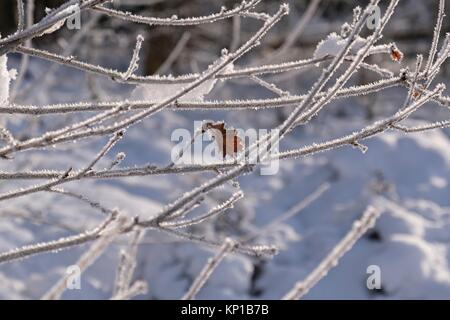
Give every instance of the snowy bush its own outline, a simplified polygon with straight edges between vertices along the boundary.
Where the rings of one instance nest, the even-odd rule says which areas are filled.
[[[320,1],[311,1],[305,13],[281,46],[258,60],[248,58],[289,12],[289,6],[283,3],[274,11],[260,12],[260,0],[243,1],[232,8],[219,7],[215,13],[196,17],[151,17],[118,10],[106,0],[71,0],[56,8],[48,9],[43,19],[33,23],[33,1],[18,0],[18,29],[14,34],[0,38],[0,143],[1,215],[5,221],[0,230],[0,263],[9,274],[13,264],[26,273],[28,257],[48,257],[33,266],[35,277],[9,281],[5,292],[0,287],[0,296],[59,299],[77,284],[65,269],[84,274],[88,268],[97,268],[98,279],[84,283],[103,298],[130,299],[146,293],[147,297],[194,299],[204,287],[205,297],[246,298],[246,292],[257,292],[256,284],[243,280],[278,252],[282,256],[287,243],[301,240],[288,222],[328,190],[331,184],[325,183],[291,209],[265,221],[265,226],[257,228],[248,222],[256,214],[243,203],[254,203],[265,197],[274,200],[269,208],[276,212],[283,201],[274,197],[282,180],[307,177],[309,171],[287,173],[296,159],[347,146],[366,153],[366,140],[378,136],[393,140],[391,132],[414,133],[449,127],[450,120],[441,119],[427,124],[410,125],[409,118],[430,102],[449,109],[450,98],[444,95],[445,85],[436,81],[450,52],[449,35],[441,36],[445,0],[440,1],[433,39],[425,58],[419,52],[414,64],[408,68],[400,46],[392,42],[382,42],[400,0],[388,0],[378,23],[367,27],[379,0],[371,0],[366,7],[354,9],[353,17],[318,43],[311,58],[273,63],[273,57],[282,58],[311,21]],[[180,75],[139,75],[145,37],[133,34],[134,47],[123,71],[80,60],[71,53],[84,42],[80,39],[98,23],[98,15],[82,23],[81,36],[66,47],[62,54],[32,46],[42,37],[54,36],[78,12],[92,12],[126,24],[137,23],[147,27],[192,28],[215,25],[227,19],[233,19],[232,43],[214,56],[204,69]],[[176,112],[198,116],[198,111],[238,117],[248,111],[262,113],[279,108],[287,110],[284,118],[272,127],[280,134],[259,136],[256,142],[244,146],[228,121],[206,122],[182,152],[187,152],[197,138],[213,128],[219,129],[213,137],[231,140],[234,151],[211,163],[179,164],[171,155],[169,130],[185,125],[187,121]],[[330,254],[311,259],[313,265],[305,267],[308,271],[287,273],[286,283],[292,288],[287,292],[271,292],[270,298],[300,299],[317,284],[373,225],[382,212],[392,210],[380,197],[389,187],[379,175],[376,186],[377,200],[356,209],[359,213],[352,225],[343,224],[331,242]],[[306,130],[322,112],[337,100],[382,93],[393,88],[405,94],[404,102],[391,114],[359,127],[345,123],[340,127],[355,131],[325,141]],[[80,97],[77,102],[48,103],[45,99],[45,84],[51,76],[43,76],[33,88],[26,79],[31,57],[51,63],[43,67],[56,74],[55,66],[79,70],[84,75],[80,83],[87,81],[92,95],[88,98],[73,85],[59,94]],[[305,94],[293,93],[276,84],[277,76],[303,71],[315,67],[321,76],[311,81]],[[257,85],[273,96],[213,100],[208,98],[232,81],[243,85]],[[333,156],[334,166],[340,168],[334,176],[345,173],[351,182],[366,173],[360,160],[350,163],[352,155],[343,159]],[[396,235],[395,251],[420,242],[425,257],[433,257],[432,247],[416,239]],[[280,161],[280,176],[257,177],[259,166],[268,161]],[[190,36],[183,36],[161,68],[167,71],[185,48]],[[202,254],[183,246],[191,242],[199,246],[213,248],[215,252],[205,265]],[[181,242],[182,250],[166,252],[146,247],[154,242],[163,246],[172,241]],[[368,71],[378,77],[376,81],[352,85],[352,78]],[[255,185],[266,184],[271,187],[256,197],[246,183],[251,175]],[[8,60],[15,54],[23,56],[16,75]],[[221,276],[240,278],[230,285],[229,291],[216,292],[226,281]],[[295,131],[304,130],[310,143],[300,147]],[[34,227],[16,229],[15,219],[32,220]],[[140,260],[138,255],[150,255],[160,262],[140,268],[139,263],[151,264],[153,260]],[[252,25],[253,34],[240,32],[243,19]],[[74,262],[67,256],[58,261],[69,249],[80,255]],[[36,292],[26,291],[22,283],[38,283]],[[31,104],[22,103],[20,97],[30,91]],[[256,160],[252,152],[261,145],[266,147]],[[280,272],[269,267],[261,280],[263,284],[271,273]],[[48,222],[44,211],[55,212],[53,222]],[[200,255],[203,267],[187,256]],[[434,177],[434,185],[447,185],[440,177]],[[402,287],[394,279],[385,289]],[[115,279],[108,278],[111,265],[115,266]],[[329,130],[340,120],[327,119]],[[119,85],[131,88],[126,94],[117,89]],[[438,253],[440,269],[445,269],[445,262]],[[123,248],[118,255],[111,248],[116,246]],[[221,271],[220,267],[230,261],[230,267]],[[117,185],[126,186],[124,192],[118,192]],[[273,151],[278,143],[284,151]],[[55,224],[66,231],[54,231]],[[162,291],[169,281],[173,287]],[[276,123],[272,112],[269,123]],[[388,226],[377,232],[389,232]],[[156,230],[164,236],[152,236]],[[54,82],[63,81],[55,76]]]

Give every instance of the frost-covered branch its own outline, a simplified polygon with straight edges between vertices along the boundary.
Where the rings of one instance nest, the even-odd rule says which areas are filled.
[[[252,241],[265,235],[271,231],[274,227],[279,225],[283,222],[290,219],[301,212],[312,203],[314,202],[324,193],[330,188],[330,184],[326,183],[317,188],[314,192],[303,199],[298,203],[287,211],[283,213],[273,220],[264,226],[240,239],[240,243],[247,243]]]
[[[368,207],[360,219],[354,222],[351,230],[347,234],[332,250],[310,274],[302,281],[295,284],[294,288],[283,297],[284,300],[297,300],[301,298],[324,277],[326,276],[331,269],[337,265],[339,261],[353,246],[361,236],[363,236],[369,228],[373,227],[377,219],[380,215],[380,211],[372,207]]]
[[[166,84],[189,83],[199,78],[201,74],[187,74],[174,77],[170,75],[166,76],[162,75],[156,75],[146,76],[132,75],[125,80],[123,78],[124,73],[117,70],[107,68],[77,60],[74,56],[60,55],[41,49],[29,48],[22,46],[18,46],[14,51],[24,54],[44,59],[56,63],[98,75],[106,77],[118,82],[132,84]],[[272,64],[253,67],[249,67],[240,69],[226,70],[214,76],[219,79],[232,79],[243,78],[251,75],[272,74],[298,70],[307,67],[309,67],[321,62],[330,60],[334,57],[328,55],[323,57],[298,60],[276,64]],[[367,55],[385,53],[390,52],[389,45],[374,46]]]
[[[46,191],[50,190],[54,187],[62,184],[69,181],[66,179],[68,179],[73,168],[66,171],[60,176],[56,178],[42,184],[31,186],[27,188],[21,188],[1,194],[0,195],[0,201],[3,201],[11,199],[20,197],[34,193],[42,191]],[[94,166],[114,145],[118,141],[123,137],[123,133],[124,132],[120,131],[114,135],[88,165],[74,175],[70,177],[73,180],[78,180],[85,176]]]
[[[208,262],[201,271],[187,292],[182,299],[185,300],[193,300],[201,289],[206,283],[211,276],[214,271],[227,254],[231,252],[234,248],[237,243],[230,238],[226,238],[224,244],[220,248],[216,255],[208,260]]]
[[[235,202],[236,202],[243,197],[243,193],[240,191],[231,196],[228,200],[217,206],[206,213],[197,217],[188,220],[174,221],[163,222],[160,224],[162,227],[173,228],[182,228],[191,226],[197,224],[201,223],[210,218],[220,214],[233,206]]]
[[[357,132],[346,136],[321,143],[316,143],[299,149],[286,151],[274,154],[271,158],[276,159],[297,158],[302,156],[309,155],[323,151],[332,149],[357,142],[368,138],[387,130],[401,121],[424,104],[431,100],[433,96],[437,96],[444,90],[444,86],[438,86],[434,91],[422,97],[408,107],[399,111],[392,116],[369,125]]]
[[[82,255],[79,259],[75,264],[80,270],[82,272],[95,262],[100,256],[112,241],[117,234],[113,236],[107,236],[101,237],[93,243],[89,249],[85,252]],[[42,297],[42,300],[53,300],[60,299],[67,287],[67,281],[70,274],[66,274]]]
[[[142,35],[138,35],[136,41],[135,49],[134,49],[132,57],[130,61],[129,67],[125,73],[123,74],[122,78],[124,81],[128,80],[130,76],[134,74],[134,72],[138,69],[139,55],[144,39]]]
[[[266,160],[293,159],[348,145],[364,151],[368,148],[361,142],[389,130],[398,130],[409,133],[449,127],[450,119],[419,126],[406,126],[402,123],[425,104],[434,102],[450,110],[450,97],[443,95],[445,87],[440,84],[431,86],[450,54],[450,35],[446,38],[439,53],[439,40],[444,18],[444,0],[439,2],[438,18],[426,66],[422,71],[423,56],[418,54],[414,71],[404,68],[399,72],[376,59],[366,60],[375,54],[399,63],[403,55],[395,43],[378,44],[399,0],[391,0],[379,24],[363,38],[365,26],[379,0],[371,0],[365,9],[355,9],[352,23],[344,23],[340,34],[332,33],[318,45],[313,57],[279,63],[244,65],[249,62],[241,58],[257,47],[265,36],[290,10],[283,4],[274,14],[253,11],[259,0],[244,1],[233,9],[222,8],[219,12],[200,17],[162,18],[147,17],[105,7],[106,0],[69,0],[36,23],[24,23],[23,2],[18,0],[19,23],[17,32],[0,40],[0,116],[18,118],[21,114],[35,120],[44,115],[61,120],[65,124],[39,129],[36,135],[21,135],[18,129],[7,124],[0,126],[0,161],[6,165],[0,172],[0,179],[6,187],[8,183],[16,189],[0,194],[0,202],[39,193],[51,192],[59,196],[75,199],[108,216],[97,228],[76,235],[42,243],[32,244],[0,253],[0,264],[93,241],[91,248],[81,255],[78,265],[83,270],[95,261],[112,240],[122,235],[133,235],[127,248],[120,256],[112,299],[128,299],[146,291],[146,282],[133,280],[138,247],[146,230],[155,231],[179,239],[218,249],[217,254],[207,263],[183,298],[194,299],[226,254],[236,252],[257,256],[273,256],[278,251],[275,246],[248,245],[254,240],[298,213],[329,188],[326,183],[292,208],[255,232],[236,241],[220,236],[197,234],[195,226],[221,216],[244,196],[237,180],[261,165]],[[188,145],[166,165],[135,165],[131,156],[124,161],[125,153],[119,152],[106,161],[105,157],[130,128],[135,129],[140,122],[153,120],[152,116],[165,111],[214,111],[237,115],[239,110],[260,110],[283,107],[288,115],[272,128],[278,135],[267,134],[239,150],[234,158],[212,163],[179,164],[179,160],[193,145],[197,138],[205,132],[201,130],[196,132]],[[77,59],[72,55],[83,38],[103,15],[127,21],[153,26],[182,27],[211,23],[228,18],[233,18],[231,53],[226,48],[207,61],[216,60],[202,71],[193,63],[191,68],[198,73],[163,76],[158,74],[137,75],[139,58],[144,41],[143,36],[137,36],[131,58],[115,70]],[[291,150],[276,152],[272,150],[297,127],[310,124],[320,112],[337,100],[378,93],[394,87],[407,91],[406,99],[392,114],[369,122],[359,131],[321,142],[315,141]],[[180,175],[190,173],[197,185],[172,197],[170,202],[141,216],[127,217],[90,198],[76,188],[80,181],[148,176]],[[112,98],[116,101],[62,103],[38,105],[33,95],[46,85],[46,76],[38,78],[42,81],[36,85],[32,82],[23,88],[20,84],[26,70],[29,55],[51,62],[50,75],[60,66],[77,69],[86,74],[100,76],[135,88],[129,100]],[[52,152],[50,148],[84,139],[92,141],[94,137],[110,138],[84,165],[74,164],[77,168],[37,170],[15,165],[16,153],[39,149],[44,153]],[[284,298],[299,299],[322,278],[378,217],[378,211],[370,207],[348,234],[307,278],[295,286]],[[30,41],[55,30],[70,17],[74,8],[94,10],[98,14],[72,38],[74,42],[59,54],[43,48],[31,48]],[[208,101],[203,99],[215,84],[234,79],[245,79],[238,84],[258,84],[277,96],[273,98]],[[301,80],[312,84],[304,94],[300,88],[289,88],[289,92],[282,89],[279,77],[263,77],[284,73],[288,76],[307,68],[314,68],[320,72],[317,78]],[[183,30],[181,38],[159,67],[158,73],[165,73],[184,52],[188,40],[194,33]],[[312,1],[307,11],[277,53],[285,53],[302,32],[321,1]],[[13,76],[5,60],[12,51],[23,54],[22,66],[13,93],[9,96],[9,83]],[[199,213],[195,211],[221,188],[231,187],[233,191],[226,190],[227,198],[214,199],[216,204]],[[240,22],[245,17],[262,21],[242,43],[243,32]],[[357,85],[349,85],[352,78],[365,70],[375,73],[375,81]],[[66,278],[64,276],[44,297],[55,299],[62,295]],[[32,186],[18,187],[15,180],[43,180]],[[16,96],[32,101],[14,105]],[[252,152],[261,146],[268,146],[257,156]],[[141,96],[135,95],[139,88],[150,94]],[[69,149],[77,151],[82,147],[77,145]],[[223,136],[228,136],[223,122]],[[70,190],[62,189],[70,182]],[[237,61],[243,64],[239,67],[234,66]],[[193,173],[210,173],[197,176]]]
[[[426,66],[424,72],[427,77],[434,62],[434,59],[436,54],[441,30],[443,21],[445,14],[444,10],[445,6],[445,0],[440,0],[439,3],[438,16],[436,24],[434,30],[433,38]]]
[[[137,257],[138,247],[145,233],[143,230],[136,230],[133,235],[127,250],[120,251],[120,260],[118,265],[114,287],[113,295],[111,299],[116,300],[123,300],[128,299],[136,295],[146,292],[146,284],[137,280],[133,285],[132,280],[133,274],[137,265]],[[139,288],[141,290],[135,290]]]
[[[59,143],[81,139],[95,136],[111,134],[115,132],[126,128],[158,112],[176,101],[187,93],[196,88],[224,69],[228,65],[232,63],[254,47],[259,44],[260,39],[285,15],[288,13],[288,7],[283,5],[253,36],[235,52],[225,54],[214,64],[203,73],[202,76],[177,92],[151,107],[147,110],[142,111],[123,120],[106,126],[100,126],[87,129],[65,135],[58,132],[50,141],[46,135],[38,138],[33,138],[20,143],[13,147],[5,147],[0,150],[0,157],[5,157],[13,152],[33,148],[39,148],[50,144],[53,145]]]
[[[18,18],[17,17],[18,23],[17,31],[18,33],[22,32],[25,26],[25,13],[23,0],[16,0],[17,4],[17,8]]]
[[[174,16],[167,18],[145,17],[146,16],[135,15],[129,12],[125,12],[108,8],[104,6],[96,5],[93,9],[109,16],[122,19],[126,21],[150,25],[151,26],[157,25],[170,26],[177,26],[181,27],[198,25],[201,24],[210,23],[240,15],[246,17],[256,17],[248,11],[255,7],[261,0],[252,0],[247,2],[243,1],[233,9],[227,10],[227,7],[221,7],[220,12],[205,16],[198,17],[180,18]]]
[[[47,242],[28,245],[11,250],[6,252],[0,253],[0,264],[20,259],[34,255],[44,253],[52,252],[78,245],[98,239],[109,224],[117,219],[117,212],[113,212],[115,213],[109,217],[97,227],[93,229],[77,235],[61,238],[57,240]]]
[[[123,101],[111,102],[58,104],[41,106],[25,106],[15,105],[0,107],[0,114],[24,114],[39,115],[65,113],[80,112],[89,112],[110,110],[115,108],[128,109],[132,110],[147,109],[155,105],[155,102],[139,101],[133,101],[129,100],[125,105]],[[306,95],[291,95],[286,97],[265,99],[235,100],[207,101],[197,102],[179,101],[167,107],[168,109],[181,111],[190,110],[234,110],[247,109],[256,110],[292,106],[301,103],[306,97]],[[392,78],[380,80],[369,84],[353,86],[340,89],[336,94],[335,98],[345,98],[366,95],[379,92],[381,90],[406,84],[405,80],[400,77],[392,77]],[[444,106],[450,107],[450,97],[435,97],[435,101]],[[316,94],[318,98],[324,97],[325,93]]]

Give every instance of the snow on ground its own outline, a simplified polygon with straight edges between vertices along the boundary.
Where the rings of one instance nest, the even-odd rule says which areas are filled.
[[[312,299],[387,299],[410,298],[450,298],[450,135],[448,130],[407,135],[390,131],[365,142],[369,149],[365,155],[355,148],[347,147],[301,159],[284,161],[277,176],[248,175],[239,179],[246,196],[221,219],[197,228],[195,232],[214,238],[230,235],[237,237],[266,224],[292,207],[325,183],[330,183],[330,189],[303,211],[259,239],[258,243],[274,244],[280,247],[280,253],[269,261],[238,254],[226,258],[200,293],[198,298],[223,299],[277,299],[286,293],[295,282],[304,278],[345,234],[370,203],[384,212],[376,225],[306,297]],[[75,233],[96,225],[103,217],[87,205],[53,194],[42,193],[2,203],[0,210],[0,251],[39,241],[44,241]],[[161,299],[180,298],[214,251],[193,243],[188,243],[148,230],[139,251],[136,277],[148,281],[149,293],[139,298]],[[84,190],[87,195],[111,208],[116,207],[131,215],[150,217],[163,205],[210,175],[199,178],[195,175],[134,177],[119,180],[89,181],[68,185],[67,189]],[[38,298],[64,274],[66,267],[74,263],[88,246],[84,245],[73,249],[42,255],[0,266],[0,298]],[[192,120],[211,118],[209,113],[177,113],[166,111],[132,128],[110,154],[122,151],[128,155],[122,165],[163,164],[168,162],[171,148],[170,134],[173,129],[181,127],[192,129]],[[17,155],[16,168],[2,162],[2,169],[41,168],[65,168],[87,162],[101,147],[104,139],[98,139],[93,143],[77,142],[75,146],[65,145],[48,152],[39,151]],[[128,242],[126,235],[115,242],[96,263],[82,275],[82,290],[67,290],[63,298],[110,298],[119,248]],[[325,118],[332,123],[322,132],[320,128],[323,122],[298,130],[282,144],[282,149],[296,147],[328,137],[341,135],[363,127],[366,122],[357,116],[350,119]],[[374,291],[366,289],[367,269],[368,265],[378,265],[381,269],[382,290]],[[248,125],[273,121],[273,113],[265,113],[271,119],[255,118],[253,110],[236,119],[233,115],[229,118]],[[0,183],[1,193],[12,188],[12,183]],[[219,191],[209,203],[216,204],[221,196]],[[68,99],[76,97],[61,93],[60,97]],[[72,83],[83,81],[73,75]],[[57,84],[64,93],[64,84]],[[20,120],[13,125],[20,129]],[[19,181],[16,187],[27,184]],[[43,119],[48,126],[51,120]]]

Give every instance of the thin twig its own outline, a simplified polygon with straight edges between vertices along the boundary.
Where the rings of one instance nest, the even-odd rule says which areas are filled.
[[[142,35],[138,35],[136,39],[136,43],[135,48],[133,52],[132,58],[131,58],[128,70],[122,75],[122,79],[125,81],[129,79],[130,76],[134,74],[134,72],[138,69],[139,55],[142,45],[144,38]]]
[[[353,246],[360,237],[365,234],[367,230],[373,226],[380,214],[378,210],[372,207],[368,207],[361,218],[361,219],[354,222],[351,230],[347,234],[332,250],[310,274],[302,281],[296,283],[294,287],[283,298],[283,300],[297,300],[301,298],[324,277],[325,277],[332,268],[336,266],[339,261]]]

